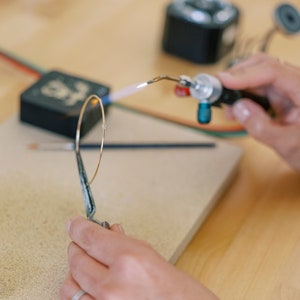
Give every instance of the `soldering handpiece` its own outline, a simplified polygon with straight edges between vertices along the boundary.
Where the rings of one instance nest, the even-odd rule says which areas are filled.
[[[198,112],[198,119],[199,123],[209,123],[211,118],[211,106],[220,106],[223,104],[232,105],[238,100],[242,98],[249,98],[260,105],[266,110],[270,110],[270,104],[269,100],[265,97],[260,96],[243,90],[233,90],[225,88],[221,83],[219,79],[215,77],[208,74],[201,73],[197,75],[192,79],[192,83],[190,87],[190,93],[193,97],[199,101]]]

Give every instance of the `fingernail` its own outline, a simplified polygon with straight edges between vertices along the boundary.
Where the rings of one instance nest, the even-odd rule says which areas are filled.
[[[238,101],[233,107],[233,112],[236,118],[240,123],[244,123],[249,117],[251,113],[250,112],[250,111],[244,102],[240,101]]]
[[[125,231],[123,227],[121,226],[123,225],[117,224],[116,225],[117,227],[119,232],[123,234],[125,234]]]
[[[69,232],[71,224],[72,219],[69,219],[67,223],[66,224],[66,231]]]

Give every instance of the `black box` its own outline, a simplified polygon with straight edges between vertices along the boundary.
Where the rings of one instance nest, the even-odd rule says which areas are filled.
[[[167,6],[165,23],[164,28],[162,44],[162,48],[168,53],[178,56],[193,62],[203,64],[214,63],[230,51],[234,43],[236,35],[236,31],[239,17],[239,10],[234,6],[218,1],[210,1],[184,0],[182,1],[175,1]]]
[[[67,74],[57,71],[50,71],[44,75],[35,83],[22,93],[20,99],[20,120],[45,129],[73,138],[75,138],[78,119],[83,102],[88,96],[94,94],[102,98],[109,93],[109,87],[89,80]],[[81,132],[81,136],[87,133],[101,118],[101,113],[99,110],[99,105],[87,108],[82,123]],[[107,104],[104,109],[107,110]]]

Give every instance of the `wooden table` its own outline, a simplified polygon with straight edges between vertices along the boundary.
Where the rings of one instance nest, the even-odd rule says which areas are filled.
[[[300,192],[299,175],[291,170],[273,151],[258,143],[250,137],[233,138],[230,141],[243,147],[245,152],[238,171],[238,175],[179,260],[176,265],[199,280],[211,289],[222,299],[300,299]],[[18,0],[0,2],[0,47],[23,58],[27,61],[46,70],[60,69],[106,83],[117,89],[130,83],[151,78],[162,73],[175,75],[180,74],[194,75],[200,72],[214,73],[224,67],[224,61],[214,65],[197,65],[166,54],[161,51],[161,40],[167,0],[144,1],[130,0],[89,0],[85,1],[73,0]],[[18,110],[19,93],[37,79],[21,71],[4,61],[0,60],[0,121],[2,122]],[[273,26],[271,15],[277,1],[271,0],[239,0],[235,2],[243,12],[240,27],[243,36],[261,36]],[[268,52],[282,59],[300,65],[299,47],[300,43],[299,37],[288,38],[278,34],[273,40]],[[168,85],[161,85],[143,95],[147,107],[159,105],[159,110],[169,112],[169,101],[175,101]],[[195,104],[193,100],[188,100],[179,106],[181,114],[188,119],[193,119]],[[216,113],[216,121],[223,120],[222,113]],[[130,105],[135,102],[134,98],[124,102]],[[299,6],[299,0],[290,1]],[[155,99],[164,99],[159,104]],[[174,114],[178,113],[175,105]]]

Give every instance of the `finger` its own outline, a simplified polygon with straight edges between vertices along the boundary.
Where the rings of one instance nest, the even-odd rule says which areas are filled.
[[[274,99],[274,91],[281,102],[289,99],[298,106],[300,106],[300,83],[299,85],[300,72],[298,68],[292,68],[285,64],[281,64],[278,60],[269,58],[259,63],[253,65],[246,68],[234,69],[219,73],[217,75],[225,87],[232,89],[240,90],[255,89],[260,94],[268,96],[271,102],[273,99],[278,102],[278,99]],[[269,92],[273,90],[273,94]]]
[[[299,150],[300,130],[300,126],[296,123],[289,125],[280,125],[272,120],[258,105],[248,100],[241,100],[234,105],[232,109],[234,115],[243,125],[250,135],[274,149],[275,151],[289,163],[291,167],[299,171],[300,171],[300,155]]]
[[[103,265],[91,257],[82,249],[74,243],[70,243],[68,250],[68,254],[70,271],[71,275],[81,288],[89,294],[95,297],[99,293],[99,289],[103,281],[107,277],[108,269]]]
[[[63,300],[68,300],[72,299],[75,294],[81,289],[80,287],[72,277],[69,273],[64,281],[62,286],[60,290],[60,299]],[[89,294],[85,294],[79,299],[82,300],[92,300],[95,298],[92,298]]]
[[[71,239],[83,249],[92,257],[107,266],[110,266],[118,256],[129,251],[135,252],[142,247],[150,247],[145,243],[132,239],[127,236],[114,231],[105,229],[100,226],[81,217],[77,217],[69,221],[67,228]]]
[[[235,71],[248,68],[248,67],[253,66],[259,64],[264,61],[271,58],[267,55],[265,53],[259,52],[257,53],[242,61],[232,66],[228,71]]]
[[[258,105],[249,100],[240,100],[234,104],[232,108],[232,112],[236,119],[241,123],[251,136],[264,143],[274,148],[276,140],[280,139],[282,132],[279,126],[273,122],[269,115]]]
[[[223,85],[228,88],[238,90],[252,89],[271,84],[273,82],[276,75],[276,61],[272,65],[264,63],[256,64],[252,66],[245,69],[244,68],[228,70],[227,72],[221,72],[217,74]]]
[[[300,130],[300,126],[296,124],[297,125],[293,124],[293,125],[288,126],[284,129],[284,133],[285,133],[280,140],[277,140],[277,143],[275,147],[274,147],[281,156],[289,163],[291,167],[299,172],[300,172],[300,154],[299,150]]]

